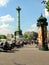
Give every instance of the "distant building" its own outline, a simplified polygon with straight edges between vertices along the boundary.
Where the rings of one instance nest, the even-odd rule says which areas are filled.
[[[23,34],[31,35],[32,40],[33,39],[36,39],[38,35],[38,33],[33,31],[29,32],[31,31],[28,31]]]
[[[24,33],[27,34],[37,34],[37,32],[31,31],[32,32],[28,31]]]
[[[7,40],[11,41],[13,38],[13,34],[7,34]]]

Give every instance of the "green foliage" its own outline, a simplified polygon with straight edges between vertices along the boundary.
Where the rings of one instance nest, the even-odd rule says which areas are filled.
[[[28,34],[28,38],[32,38],[32,34]]]
[[[33,39],[37,39],[38,35],[37,33],[32,33],[34,34],[24,34],[24,38]]]
[[[38,35],[37,33],[35,34],[34,32],[33,37],[35,39],[37,39]]]
[[[0,35],[0,39],[6,39],[8,38],[4,35]]]
[[[28,35],[26,34],[24,34],[24,38],[28,38]]]
[[[46,1],[46,6],[48,13],[49,11],[49,0],[48,1],[47,3]]]

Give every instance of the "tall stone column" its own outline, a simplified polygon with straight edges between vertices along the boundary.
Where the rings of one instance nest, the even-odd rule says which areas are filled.
[[[17,12],[17,24],[18,22],[17,27],[17,31],[16,29],[15,34],[16,38],[21,38],[22,36],[22,30],[20,28],[20,14],[21,8],[19,6],[16,8]]]
[[[18,8],[15,9],[18,11],[17,17],[18,27],[18,31],[20,31],[20,13],[21,9],[18,5]]]
[[[48,22],[47,24],[47,19],[41,15],[39,19],[37,20],[38,32],[38,37],[39,45],[39,49],[46,50],[48,50],[48,46],[47,39],[47,28]]]

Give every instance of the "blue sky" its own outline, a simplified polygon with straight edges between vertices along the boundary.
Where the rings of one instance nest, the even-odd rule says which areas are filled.
[[[40,17],[41,13],[44,14],[44,5],[40,3],[42,2],[40,1],[44,1],[42,0],[0,0],[0,34],[9,34],[10,32],[10,34],[17,30],[17,13],[16,9],[19,5],[21,8],[21,13],[20,11],[21,15],[20,18],[21,24],[21,28],[23,32],[23,33],[27,31],[36,31],[37,33],[38,29],[36,25],[37,21],[37,19]],[[45,8],[45,15],[47,19],[48,23],[49,23],[49,12],[48,14]],[[48,29],[49,31],[49,26],[47,27]]]

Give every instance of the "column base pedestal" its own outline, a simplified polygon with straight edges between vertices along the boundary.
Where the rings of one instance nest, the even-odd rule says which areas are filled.
[[[23,37],[22,30],[17,30],[16,33],[16,39],[18,39]]]

